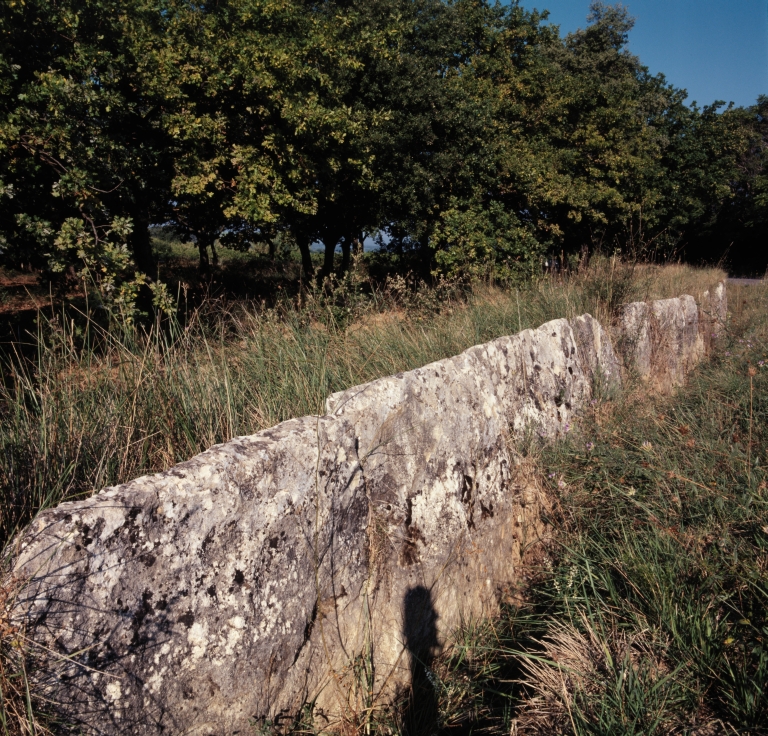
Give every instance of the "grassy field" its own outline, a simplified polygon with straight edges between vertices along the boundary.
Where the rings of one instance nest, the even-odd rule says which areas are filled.
[[[730,288],[731,330],[714,360],[698,368],[685,387],[671,397],[650,397],[638,386],[586,416],[568,441],[541,448],[533,457],[557,504],[552,522],[556,540],[539,569],[529,571],[533,578],[528,604],[505,610],[497,619],[472,623],[456,633],[434,673],[440,704],[438,722],[417,724],[419,733],[462,732],[522,734],[657,735],[768,734],[768,290],[764,287]],[[394,710],[378,725],[382,733],[402,732],[402,716]]]
[[[461,631],[435,674],[441,694],[441,729],[528,729],[526,733],[662,733],[671,722],[663,708],[655,731],[639,716],[637,728],[609,724],[600,731],[589,726],[610,697],[639,697],[650,688],[683,724],[690,713],[734,723],[765,717],[765,704],[752,681],[762,684],[763,660],[723,642],[752,630],[738,620],[762,627],[757,602],[764,589],[766,557],[748,556],[754,545],[748,513],[766,515],[757,500],[766,496],[761,474],[764,457],[762,373],[755,374],[751,444],[726,428],[744,424],[745,359],[754,359],[766,327],[756,318],[759,291],[744,291],[747,300],[735,298],[731,353],[700,372],[680,397],[651,404],[631,391],[622,402],[584,420],[579,440],[545,449],[535,459],[560,493],[562,547],[551,551],[551,570],[537,571],[541,584],[531,595],[531,606]],[[395,279],[374,290],[357,275],[333,288],[278,299],[273,307],[246,301],[210,300],[184,318],[145,333],[115,323],[108,332],[74,311],[39,315],[37,330],[3,351],[0,393],[0,535],[4,544],[42,508],[170,466],[232,436],[250,434],[290,417],[322,412],[327,394],[455,354],[473,345],[554,319],[588,312],[610,323],[619,305],[634,300],[700,293],[724,276],[721,271],[632,265],[597,258],[584,273],[548,277],[518,290],[482,285],[471,291],[450,282],[426,289]],[[637,601],[630,597],[607,560],[632,553],[620,545],[657,545],[659,561],[680,557],[673,546],[726,521],[734,527],[726,538],[737,540],[739,561],[754,577],[690,583],[691,600],[682,598],[676,570],[646,568],[646,585],[669,586],[679,597],[658,602],[640,585]],[[672,674],[683,647],[658,621],[679,631],[683,624],[669,616],[683,603],[714,618],[721,649],[708,660],[698,657],[699,670]],[[603,651],[616,668],[570,673],[553,648],[566,634]],[[2,637],[0,696],[16,688],[18,716],[7,721],[23,732],[27,704],[23,674],[13,670],[13,638]],[[737,548],[720,544],[722,528],[706,548],[719,565]],[[726,661],[739,669],[730,691],[713,685]],[[379,726],[387,732],[404,730],[394,710]],[[564,679],[565,689],[553,694],[545,689],[552,677]],[[741,486],[746,467],[739,454],[750,453],[747,492]],[[637,671],[624,668],[622,657],[640,657]],[[691,581],[705,574],[691,562]],[[738,605],[740,619],[722,612]],[[638,690],[624,693],[627,676]],[[610,691],[608,675],[622,678]],[[714,448],[724,456],[716,471]],[[735,698],[732,712],[719,702]],[[715,605],[724,590],[732,597]],[[692,541],[688,556],[700,554]],[[3,704],[0,720],[12,711]],[[752,342],[738,343],[742,331]]]
[[[700,293],[723,274],[680,267],[659,268],[626,266],[614,261],[598,261],[587,273],[563,278],[548,278],[521,290],[480,287],[470,294],[449,283],[433,289],[412,289],[403,281],[389,281],[386,288],[364,295],[353,279],[331,292],[309,292],[268,309],[257,303],[212,301],[189,315],[183,327],[178,321],[146,334],[118,325],[108,332],[77,316],[40,313],[37,332],[26,335],[26,344],[11,344],[1,356],[3,377],[0,393],[0,544],[5,542],[41,508],[147,473],[167,468],[233,436],[251,434],[292,417],[323,412],[324,400],[330,393],[457,354],[470,346],[556,318],[589,312],[600,319],[609,319],[620,302],[687,292]]]

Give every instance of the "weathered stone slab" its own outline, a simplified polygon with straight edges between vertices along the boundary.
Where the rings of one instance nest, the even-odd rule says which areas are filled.
[[[644,379],[650,377],[652,365],[651,330],[651,312],[648,304],[641,302],[636,302],[624,306],[620,315],[618,348],[623,357],[625,367],[632,373]]]
[[[620,363],[613,349],[609,334],[591,315],[587,314],[572,319],[571,324],[578,349],[577,353],[584,375],[591,380],[593,393],[602,397],[610,396],[620,389],[622,385]]]
[[[246,734],[254,721],[292,716],[308,700],[331,719],[354,705],[349,698],[383,699],[409,684],[416,642],[433,650],[464,618],[491,613],[518,582],[520,559],[544,528],[539,515],[543,498],[513,444],[531,433],[550,439],[564,435],[595,391],[612,391],[621,385],[619,365],[605,330],[588,314],[571,321],[559,320],[475,347],[459,356],[329,396],[326,416],[292,420],[250,437],[235,438],[171,469],[41,513],[18,543],[13,574],[27,582],[12,615],[37,645],[39,686],[82,734]],[[664,372],[675,377],[700,357],[697,305],[683,299],[636,309],[636,325],[662,330],[674,348]],[[651,342],[651,363],[662,343]]]
[[[704,344],[699,331],[698,310],[695,300],[689,294],[679,298],[653,301],[650,306],[651,310],[652,375],[659,388],[666,390],[682,385],[687,374],[704,357]]]
[[[493,613],[504,590],[514,582],[521,549],[536,534],[536,510],[529,484],[521,483],[510,444],[510,432],[520,435],[532,429],[551,438],[565,433],[575,411],[591,395],[589,381],[582,371],[572,330],[566,320],[556,320],[539,328],[470,349],[459,356],[330,396],[326,404],[329,415],[347,420],[354,430],[370,505],[373,550],[369,581],[370,628],[377,645],[372,653],[379,687],[407,684],[403,608],[411,590],[426,589],[434,612],[438,638],[447,635],[463,618]]]
[[[317,613],[318,599],[332,592],[318,589],[330,578],[330,568],[344,561],[333,577],[349,598],[358,596],[364,576],[367,511],[359,463],[343,422],[310,417],[288,422],[252,437],[235,439],[157,476],[149,476],[41,514],[21,541],[15,571],[30,580],[19,599],[17,615],[41,649],[47,667],[41,684],[60,712],[87,733],[233,733],[246,728],[251,716],[297,707],[320,676],[318,651],[306,646]]]
[[[725,282],[720,281],[711,294],[712,316],[716,333],[721,334],[725,329],[727,322],[727,292]]]
[[[724,282],[720,282],[714,289],[705,291],[699,299],[699,330],[707,353],[711,352],[714,341],[724,333],[727,317],[727,296]]]
[[[618,329],[618,344],[625,368],[632,374],[651,382],[659,389],[666,391],[683,384],[686,376],[712,349],[713,341],[724,329],[727,309],[725,285],[721,281],[711,292],[705,292],[700,298],[698,305],[692,296],[684,295],[678,298],[659,300],[648,303],[639,302],[625,305],[620,315]]]

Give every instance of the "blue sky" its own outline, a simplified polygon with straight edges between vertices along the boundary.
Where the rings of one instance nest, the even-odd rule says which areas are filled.
[[[689,92],[688,102],[697,101],[700,106],[719,99],[746,106],[754,103],[759,94],[768,94],[768,0],[623,0],[637,23],[630,35],[629,49],[654,73],[663,72],[670,83]],[[562,35],[585,26],[590,0],[522,0],[521,5],[527,9],[550,10],[550,22],[560,25]]]

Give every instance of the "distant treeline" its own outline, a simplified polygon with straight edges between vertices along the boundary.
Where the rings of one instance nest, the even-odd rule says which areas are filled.
[[[740,269],[765,269],[768,214],[768,98],[762,96],[752,108],[689,107],[684,92],[651,73],[625,48],[632,21],[623,7],[594,3],[586,28],[563,38],[539,12],[478,0],[7,0],[0,5],[0,255],[6,266],[28,264],[51,271],[86,270],[112,298],[129,300],[145,282],[158,291],[149,225],[164,223],[198,244],[203,267],[213,242],[246,249],[253,243],[296,243],[307,277],[313,273],[310,245],[321,240],[327,251],[323,274],[333,268],[333,251],[341,245],[344,269],[366,235],[386,233],[387,248],[426,270],[518,280],[538,271],[548,252],[584,257],[597,248],[704,261],[727,255]]]

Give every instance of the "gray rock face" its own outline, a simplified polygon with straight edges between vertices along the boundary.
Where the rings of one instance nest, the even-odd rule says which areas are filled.
[[[65,504],[38,517],[20,544],[16,572],[31,579],[19,600],[20,612],[36,642],[68,659],[49,656],[43,686],[67,716],[91,733],[231,733],[247,727],[249,716],[293,707],[314,673],[316,652],[305,647],[318,609],[317,579],[344,560],[334,579],[352,596],[358,595],[365,563],[366,506],[361,469],[344,422],[310,417],[287,422],[252,437],[234,439],[162,474],[146,477],[102,492],[85,501]]]
[[[652,371],[657,382],[661,388],[666,389],[682,385],[688,372],[700,361],[704,353],[704,347],[699,330],[697,305],[693,297],[687,295],[679,298],[655,301],[651,303],[651,327]]]
[[[514,441],[530,432],[552,439],[562,435],[595,391],[615,391],[621,384],[619,365],[606,331],[587,314],[570,322],[559,320],[475,347],[458,356],[329,396],[326,416],[298,418],[250,437],[235,438],[171,469],[41,513],[17,544],[13,574],[27,582],[13,613],[37,648],[39,686],[81,732],[91,734],[246,734],[254,721],[292,716],[308,700],[330,718],[354,706],[349,698],[384,699],[408,684],[417,641],[432,649],[465,617],[493,612],[519,581],[519,562],[538,536],[547,532],[539,516],[545,500],[527,466],[514,452]],[[698,355],[696,307],[691,298],[651,308],[653,323],[673,335],[680,365],[689,366]]]
[[[587,314],[570,320],[578,347],[578,354],[582,369],[585,375],[591,380],[593,392],[602,397],[610,396],[621,388],[621,371],[619,362],[614,352],[609,335],[596,320]]]
[[[724,333],[727,317],[727,297],[725,284],[721,281],[712,291],[706,290],[699,299],[699,328],[707,353],[712,349],[713,341]]]
[[[641,302],[636,302],[624,306],[620,316],[618,348],[624,359],[625,367],[642,378],[650,378],[652,367],[651,331],[650,315],[651,311],[647,303]]]
[[[409,639],[402,606],[416,590],[428,591],[429,608],[437,615],[435,627],[438,638],[450,632],[465,617],[493,613],[504,590],[515,583],[521,551],[540,531],[537,525],[539,495],[522,476],[510,446],[511,435],[534,431],[553,438],[566,432],[576,410],[591,396],[590,382],[579,364],[577,344],[568,321],[558,319],[539,328],[470,349],[459,356],[330,396],[326,404],[329,416],[346,420],[353,427],[370,507],[369,628],[377,647],[370,653],[382,688],[407,685],[404,639]],[[336,626],[345,642],[352,639],[352,622]]]
[[[726,287],[724,282],[720,282],[714,289],[710,297],[711,313],[710,318],[715,326],[715,331],[719,334],[724,331],[727,321],[727,294]]]
[[[643,379],[648,380],[661,390],[667,391],[683,384],[686,376],[713,347],[713,341],[724,331],[727,309],[725,285],[721,281],[710,294],[709,290],[701,296],[698,306],[693,296],[684,295],[678,298],[628,304],[623,308],[618,325],[618,344],[626,369]]]

